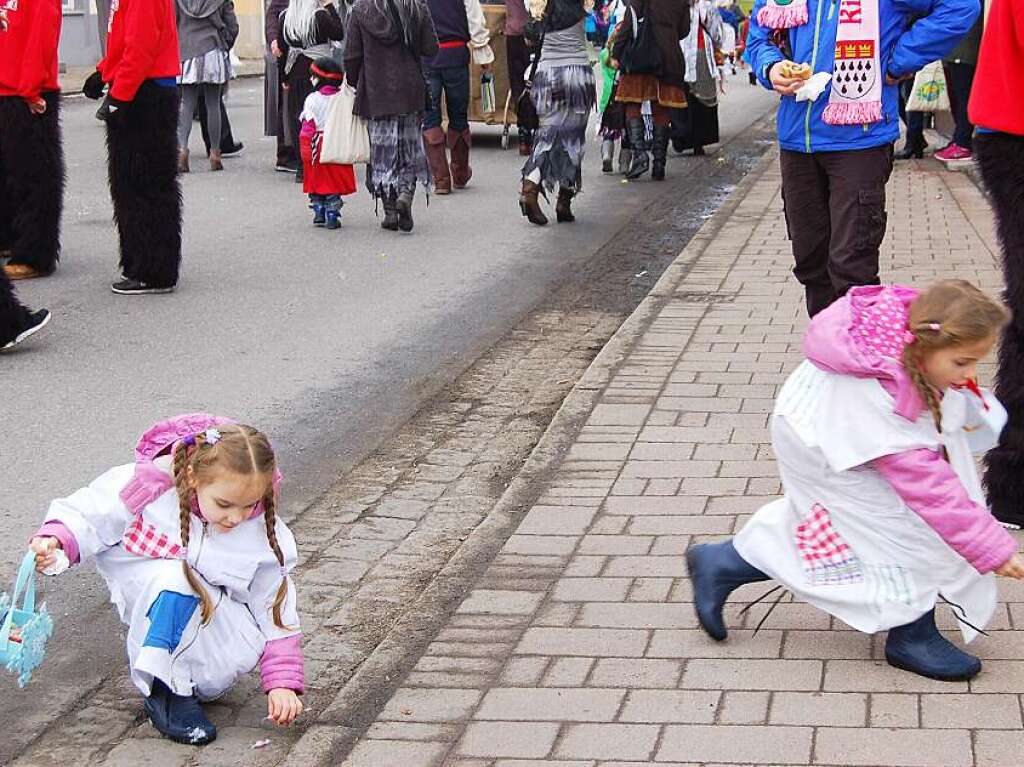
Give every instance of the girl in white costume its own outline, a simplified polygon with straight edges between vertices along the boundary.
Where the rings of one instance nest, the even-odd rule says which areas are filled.
[[[132,681],[146,697],[144,707],[156,729],[173,740],[198,745],[213,741],[217,731],[204,714],[200,701],[220,697],[241,677],[259,665],[270,719],[287,726],[300,714],[304,677],[295,591],[288,574],[298,560],[294,536],[276,515],[277,487],[280,478],[269,440],[254,428],[200,413],[158,423],[143,436],[136,450],[136,463],[115,467],[84,488],[51,504],[45,522],[31,542],[39,571],[55,572],[62,563],[78,564],[92,557],[107,583],[122,621],[129,626],[127,647]]]
[[[817,606],[862,632],[889,631],[885,654],[890,665],[940,680],[969,680],[981,670],[981,662],[943,638],[933,622],[937,599],[949,602],[969,643],[991,618],[997,602],[993,573],[1024,578],[1024,563],[1014,539],[987,510],[972,454],[993,448],[1008,417],[997,399],[975,385],[976,364],[990,352],[1008,312],[965,281],[940,281],[924,293],[900,286],[856,288],[812,320],[805,341],[806,360],[790,377],[781,391],[771,420],[772,444],[779,463],[785,497],[760,509],[733,540],[693,547],[687,554],[700,626],[718,641],[727,637],[721,610],[730,591],[745,583],[774,579],[799,598]]]

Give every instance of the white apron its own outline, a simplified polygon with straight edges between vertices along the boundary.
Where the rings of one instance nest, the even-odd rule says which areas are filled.
[[[996,587],[993,574],[981,575],[904,503],[884,477],[866,464],[880,457],[915,449],[946,447],[952,466],[974,501],[986,503],[971,450],[984,451],[994,446],[1007,415],[994,398],[986,394],[989,411],[983,411],[976,395],[950,390],[943,399],[943,433],[940,437],[929,411],[912,423],[893,413],[893,400],[876,379],[828,374],[806,361],[791,375],[780,394],[771,422],[773,446],[780,468],[785,497],[760,509],[734,539],[738,553],[801,599],[827,611],[857,630],[872,633],[912,622],[934,607],[940,594],[955,605],[954,614],[982,629],[993,616],[996,604]],[[978,632],[960,622],[965,642],[974,639]]]

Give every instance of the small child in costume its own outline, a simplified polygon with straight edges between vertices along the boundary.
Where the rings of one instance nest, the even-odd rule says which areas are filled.
[[[948,602],[960,624],[964,639],[969,643],[994,615],[997,596],[993,573],[1024,579],[1024,563],[1015,540],[988,511],[972,455],[994,447],[1007,418],[1005,408],[975,381],[977,363],[991,351],[1008,311],[966,282],[948,279],[922,292],[899,286],[857,287],[812,320],[804,342],[807,359],[783,385],[771,419],[772,445],[779,464],[785,497],[761,508],[733,540],[694,546],[686,554],[701,628],[718,641],[727,638],[722,611],[729,593],[743,584],[774,579],[792,593],[865,633],[889,630],[884,652],[890,665],[933,679],[952,681],[974,678],[982,663],[944,638],[935,627],[936,601]]]
[[[145,697],[144,708],[155,728],[171,740],[199,746],[215,740],[216,730],[199,703],[225,694],[240,678],[259,665],[270,720],[288,726],[302,711],[304,668],[295,589],[288,574],[298,561],[294,536],[276,515],[279,474],[270,441],[256,429],[206,414],[192,414],[156,424],[138,441],[135,463],[112,468],[88,486],[52,503],[42,526],[31,542],[39,571],[58,572],[62,564],[79,564],[92,557],[108,586],[122,621],[127,625],[130,678]]]
[[[631,151],[628,147],[628,137],[626,131],[624,104],[615,100],[615,95],[618,73],[618,64],[610,57],[618,29],[616,25],[609,36],[606,44],[601,50],[599,58],[602,75],[602,85],[599,109],[601,115],[600,134],[602,141],[602,169],[604,173],[614,173],[614,160],[616,143],[622,141],[619,159],[619,171],[625,173],[631,161]]]
[[[301,116],[300,152],[304,168],[303,189],[309,196],[310,206],[314,212],[313,224],[336,230],[340,225],[340,213],[343,205],[342,196],[355,193],[357,188],[353,166],[320,162],[320,148],[331,99],[338,93],[344,81],[344,74],[339,64],[333,59],[321,56],[311,65],[311,80],[315,90],[306,98]]]

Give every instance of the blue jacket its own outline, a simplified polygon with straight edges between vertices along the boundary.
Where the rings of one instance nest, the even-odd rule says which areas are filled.
[[[881,70],[896,77],[912,73],[948,54],[971,28],[980,12],[980,0],[877,0],[879,4]],[[894,142],[899,137],[898,87],[883,85],[883,117],[880,122],[867,125],[840,126],[828,125],[822,119],[830,91],[827,87],[816,101],[796,102],[793,96],[782,97],[777,116],[779,142],[783,149],[802,152],[837,151],[866,149]],[[840,0],[808,0],[809,20],[807,24],[788,30],[793,62],[810,64],[815,72],[833,72]],[[769,40],[773,31],[758,24],[757,15],[768,0],[756,0],[752,13],[745,56],[763,87],[773,89],[766,73],[771,65],[787,57]],[[926,14],[907,29],[911,14]]]

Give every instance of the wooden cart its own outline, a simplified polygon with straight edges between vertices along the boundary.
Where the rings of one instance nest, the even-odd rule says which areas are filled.
[[[504,0],[482,0],[482,6],[491,36],[490,44],[495,56],[492,72],[494,77],[495,103],[496,109],[490,112],[483,112],[481,85],[481,68],[471,62],[470,75],[471,90],[470,97],[469,118],[470,122],[502,126],[502,134],[501,145],[503,149],[508,149],[510,129],[516,120],[515,111],[508,74],[506,41],[504,35],[506,12]]]

